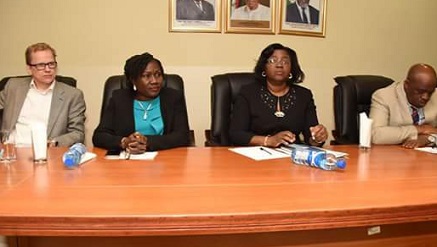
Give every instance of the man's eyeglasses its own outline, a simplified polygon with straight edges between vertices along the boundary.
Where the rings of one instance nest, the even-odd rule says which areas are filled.
[[[282,59],[280,60],[276,58],[271,58],[267,59],[267,61],[268,64],[277,65],[279,64],[284,66],[285,65],[290,65],[290,63],[291,63],[289,59]]]
[[[35,70],[40,70],[40,71],[45,69],[46,67],[46,66],[50,69],[55,69],[57,66],[57,62],[51,62],[47,63],[43,63],[33,64],[29,64],[29,66],[31,66],[35,68],[37,69]]]

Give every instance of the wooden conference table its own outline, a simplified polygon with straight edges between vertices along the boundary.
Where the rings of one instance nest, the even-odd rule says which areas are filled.
[[[160,151],[154,161],[104,160],[104,149],[90,149],[99,156],[77,169],[68,170],[63,167],[61,157],[66,148],[53,148],[49,150],[49,159],[47,165],[34,165],[31,160],[32,154],[31,149],[18,149],[18,161],[0,166],[0,235],[7,235],[11,246],[161,246],[240,246],[373,246],[437,246],[437,155],[406,149],[396,146],[375,146],[369,151],[363,151],[354,146],[333,146],[332,149],[350,153],[345,172],[330,172],[292,164],[288,158],[264,161],[255,161],[231,152],[225,148],[182,148]]]

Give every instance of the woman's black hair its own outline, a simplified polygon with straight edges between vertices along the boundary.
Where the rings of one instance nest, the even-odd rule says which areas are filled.
[[[261,52],[254,70],[257,80],[263,83],[266,83],[266,77],[261,76],[263,73],[267,64],[267,60],[271,57],[275,50],[283,50],[287,52],[290,58],[291,66],[291,70],[292,78],[287,81],[289,85],[293,84],[300,83],[304,80],[305,76],[304,72],[301,69],[298,60],[296,52],[292,49],[283,45],[278,43],[275,43],[268,46]]]
[[[164,74],[164,70],[161,63],[158,59],[154,58],[152,54],[146,52],[140,55],[135,55],[129,58],[126,62],[124,68],[124,73],[127,79],[127,87],[133,90],[133,86],[135,81],[139,79],[142,75],[145,69],[150,62],[155,61],[157,62],[163,75]]]

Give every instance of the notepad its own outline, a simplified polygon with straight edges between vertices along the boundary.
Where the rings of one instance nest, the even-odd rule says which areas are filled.
[[[158,153],[157,151],[149,152],[145,152],[141,154],[128,154],[124,151],[122,151],[119,156],[119,159],[123,159],[138,160],[152,160],[156,157]]]
[[[288,158],[291,156],[285,152],[276,150],[276,149],[259,146],[252,146],[250,147],[243,147],[229,148],[229,150],[257,161],[264,160],[283,158]]]

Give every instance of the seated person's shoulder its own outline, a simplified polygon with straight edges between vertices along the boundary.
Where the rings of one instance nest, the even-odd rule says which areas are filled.
[[[394,95],[396,90],[396,86],[402,86],[398,84],[400,83],[394,83],[390,85],[389,86],[378,89],[374,92],[373,91],[372,97],[387,97],[389,95]]]
[[[309,89],[305,87],[295,84],[293,84],[292,88],[295,90],[296,94],[301,95],[309,96],[312,95],[312,91]]]
[[[183,92],[182,91],[167,87],[163,87],[162,89],[161,87],[160,95],[164,97],[173,98],[178,98],[183,96]]]
[[[16,86],[18,86],[24,84],[29,84],[31,82],[31,78],[29,77],[12,77],[5,81],[6,84],[5,87]]]
[[[82,90],[78,88],[72,86],[62,82],[56,82],[58,87],[62,88],[65,91],[69,94],[83,94]]]

